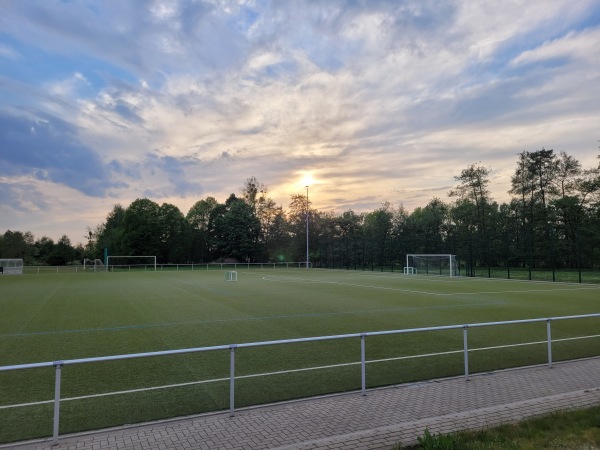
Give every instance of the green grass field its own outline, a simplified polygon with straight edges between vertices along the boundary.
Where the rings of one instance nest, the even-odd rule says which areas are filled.
[[[600,313],[600,286],[499,280],[406,276],[400,274],[338,270],[257,269],[238,270],[239,282],[225,282],[223,271],[193,271],[47,274],[0,277],[0,366],[154,351],[365,332],[595,313]],[[229,407],[229,351],[220,351],[64,366],[62,372],[61,434],[77,431],[224,409]],[[360,389],[360,366],[356,364],[360,359],[360,338],[237,349],[236,354],[236,407],[343,391]],[[398,360],[405,356],[462,350],[462,329],[367,337],[367,388],[464,373],[462,353]],[[52,403],[15,407],[11,405],[49,401],[54,396],[54,368],[0,372],[0,442],[52,435]],[[546,344],[469,352],[470,373],[547,362]],[[469,349],[546,340],[546,323],[538,323],[469,329]],[[600,337],[554,343],[553,360],[600,355]],[[552,338],[557,339],[598,334],[600,318],[552,322]],[[126,390],[140,391],[73,400],[69,399]],[[301,372],[297,369],[348,364]],[[294,370],[293,372],[251,377],[244,376]],[[147,390],[168,385],[180,386]]]

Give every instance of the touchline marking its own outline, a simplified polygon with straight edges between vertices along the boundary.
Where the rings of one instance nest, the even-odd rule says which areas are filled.
[[[307,283],[324,284],[330,284],[354,287],[358,287],[372,289],[394,291],[439,296],[446,296],[450,294],[434,293],[430,292],[398,288],[379,286],[365,285],[341,282],[333,281],[311,279],[303,278],[281,277],[266,276],[262,278],[264,281],[283,282]]]
[[[321,317],[341,315],[352,315],[374,313],[390,312],[413,311],[435,309],[467,308],[474,307],[484,307],[492,305],[501,305],[507,302],[489,302],[481,303],[462,304],[431,306],[410,307],[379,309],[335,312],[288,315],[223,319],[196,321],[162,323],[113,327],[48,331],[43,331],[24,333],[13,333],[0,335],[1,338],[52,335],[62,334],[113,331],[117,331],[133,329],[140,329],[187,325],[196,325],[220,323],[250,321],[303,318],[308,317]]]
[[[342,282],[304,278],[300,278],[280,276],[265,276],[261,279],[265,281],[280,282],[310,283],[321,284],[331,284],[380,290],[385,290],[412,293],[435,296],[444,296],[442,297],[469,295],[494,294],[517,293],[542,292],[568,291],[581,290],[596,290],[599,288],[592,286],[584,286],[576,288],[563,288],[541,289],[510,290],[496,291],[459,292],[451,293],[438,293],[434,292],[399,288],[348,283]]]

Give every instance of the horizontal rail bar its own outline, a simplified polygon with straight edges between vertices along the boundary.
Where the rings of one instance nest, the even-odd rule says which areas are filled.
[[[85,395],[81,396],[63,398],[59,401],[63,402],[111,396],[144,392],[212,383],[229,381],[230,377],[219,378],[193,381],[173,384],[147,387]],[[335,364],[269,372],[258,373],[236,376],[236,379],[245,379],[302,372],[360,365],[360,361]],[[448,351],[374,359],[365,361],[366,364],[378,363],[447,355],[464,353],[462,349]],[[509,344],[497,346],[470,348],[469,352],[492,350],[532,345],[546,344],[548,341],[534,341],[523,343]],[[54,400],[42,400],[40,401],[16,404],[0,405],[0,410],[17,408],[31,406],[35,406],[54,403]],[[559,342],[595,338],[600,338],[600,334],[594,335],[556,339],[553,340],[554,343]]]
[[[362,336],[377,336],[421,332],[438,331],[467,328],[507,325],[573,319],[600,317],[600,313],[589,314],[518,320],[442,326],[369,332],[324,336],[257,342],[213,346],[160,351],[86,358],[73,359],[60,361],[0,366],[0,372],[6,371],[50,367],[61,365],[70,365],[121,360],[128,359],[174,355],[181,354],[220,350],[235,348],[245,348],[296,343],[314,342],[339,339],[358,338]]]

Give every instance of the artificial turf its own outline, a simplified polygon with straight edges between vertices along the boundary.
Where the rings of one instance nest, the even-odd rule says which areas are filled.
[[[238,282],[225,282],[223,271],[189,271],[104,273],[67,273],[0,277],[0,366],[190,348],[367,332],[600,313],[600,286],[592,285],[477,279],[407,276],[401,274],[309,269],[238,270]],[[229,350],[63,366],[62,372],[61,433],[224,409],[229,406]],[[237,349],[235,356],[235,403],[237,407],[360,388],[360,337]],[[463,330],[458,329],[367,337],[366,341],[367,387],[463,374]],[[52,403],[15,407],[6,406],[53,400],[55,370],[48,368],[0,372],[0,443],[52,434]],[[469,329],[469,370],[473,372],[546,362],[546,322]],[[553,360],[600,355],[600,338],[557,342],[553,346]],[[552,340],[596,334],[600,318],[553,321]],[[481,351],[476,348],[518,344],[525,342],[541,342],[534,345]],[[410,355],[445,353],[437,356],[401,359]],[[139,390],[118,395],[88,396],[130,390]],[[312,367],[324,367],[317,370],[298,370]]]

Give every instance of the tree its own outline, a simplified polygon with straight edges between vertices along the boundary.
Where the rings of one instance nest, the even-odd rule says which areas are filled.
[[[34,238],[32,233],[28,231],[26,232],[14,231],[6,230],[1,241],[0,254],[2,258],[17,258],[22,259],[26,262],[30,262],[32,258],[34,247]]]
[[[557,194],[558,190],[554,181],[558,170],[558,165],[553,150],[545,150],[543,147],[542,150],[528,153],[529,169],[535,181],[539,198],[542,207],[542,211],[545,213],[550,195]]]
[[[386,265],[386,254],[388,247],[392,229],[392,221],[393,215],[391,211],[391,205],[385,202],[381,207],[374,211],[365,215],[364,228],[365,226],[365,235],[368,241],[367,248],[370,249],[370,260],[372,270],[376,260],[379,267],[383,270],[384,265]]]
[[[531,264],[533,241],[533,229],[534,191],[534,179],[532,174],[528,169],[528,152],[524,151],[518,155],[519,157],[515,173],[511,178],[511,188],[508,192],[516,196],[511,203],[514,209],[519,209],[520,227],[524,232],[521,234],[522,242],[519,243],[518,248],[522,249],[522,255],[523,259],[531,269]]]
[[[73,261],[75,255],[75,251],[71,244],[70,239],[64,234],[59,240],[50,254],[47,259],[47,263],[54,266],[65,265]]]
[[[562,198],[564,198],[568,195],[572,194],[575,190],[577,185],[577,179],[582,173],[581,163],[576,159],[562,150],[556,163],[556,175],[553,181]]]
[[[172,263],[184,261],[189,261],[190,257],[189,247],[191,240],[191,227],[181,212],[175,205],[164,203],[160,207],[158,213],[159,245],[159,260]]]
[[[256,211],[260,203],[266,201],[266,197],[268,190],[267,186],[259,182],[255,176],[253,176],[245,180],[242,190],[242,199],[248,204]]]
[[[479,210],[490,201],[490,192],[488,188],[491,169],[475,164],[471,164],[468,168],[463,170],[460,175],[454,177],[455,181],[461,182],[453,189],[449,192],[449,196],[455,196],[462,200],[466,200],[474,203]]]
[[[486,260],[488,267],[491,265],[489,225],[490,221],[488,216],[492,213],[490,193],[488,188],[491,169],[472,163],[468,168],[463,170],[460,175],[453,178],[460,183],[454,189],[449,192],[449,196],[458,197],[457,205],[457,211],[453,214],[456,221],[461,224],[460,234],[468,240],[468,248],[469,260],[472,268],[476,257]]]
[[[580,198],[582,204],[595,203],[600,202],[600,167],[596,168],[583,170],[580,175],[575,181],[575,189],[579,198]]]
[[[191,258],[194,261],[205,261],[209,254],[208,244],[209,240],[208,230],[210,217],[212,212],[218,205],[217,200],[213,197],[209,197],[199,201],[194,204],[187,213],[186,218],[191,227],[192,231]]]
[[[277,205],[275,201],[268,197],[268,187],[264,184],[260,182],[253,176],[246,180],[242,189],[242,198],[247,204],[251,206],[261,225],[259,239],[260,250],[264,259],[271,259],[277,251],[273,248],[272,241],[273,237],[279,239],[283,230],[282,226],[282,220],[285,216],[282,207]]]
[[[38,264],[46,264],[49,256],[51,255],[54,250],[55,243],[51,238],[45,236],[35,241],[34,246],[35,248],[34,253],[34,257],[37,261]]]
[[[339,230],[339,237],[343,251],[342,252],[342,263],[347,269],[351,266],[357,267],[359,259],[362,254],[360,251],[362,247],[359,245],[362,240],[363,227],[364,219],[364,215],[355,213],[353,210],[343,212],[337,219],[337,226]]]
[[[309,251],[316,248],[317,240],[316,213],[310,210],[310,202],[304,194],[292,194],[287,215],[288,225],[288,230],[290,238],[290,254],[292,259],[296,261],[305,261],[306,257],[307,215],[309,227],[308,233],[309,239]]]
[[[162,230],[160,220],[160,208],[158,204],[148,199],[136,199],[124,212],[122,223],[123,230],[122,241],[122,247],[123,255],[156,255],[160,255],[161,246]]]
[[[213,209],[209,222],[209,233],[211,237],[213,256],[231,258],[241,261],[251,261],[255,260],[257,249],[258,236],[260,232],[260,223],[251,206],[241,199],[236,198],[232,193],[223,206],[219,205]]]
[[[98,226],[93,234],[95,238],[95,245],[94,258],[103,258],[104,250],[106,247],[111,255],[124,255],[131,254],[125,246],[124,239],[125,228],[124,224],[125,210],[120,204],[116,204],[111,211],[107,214],[106,220],[102,225]]]

